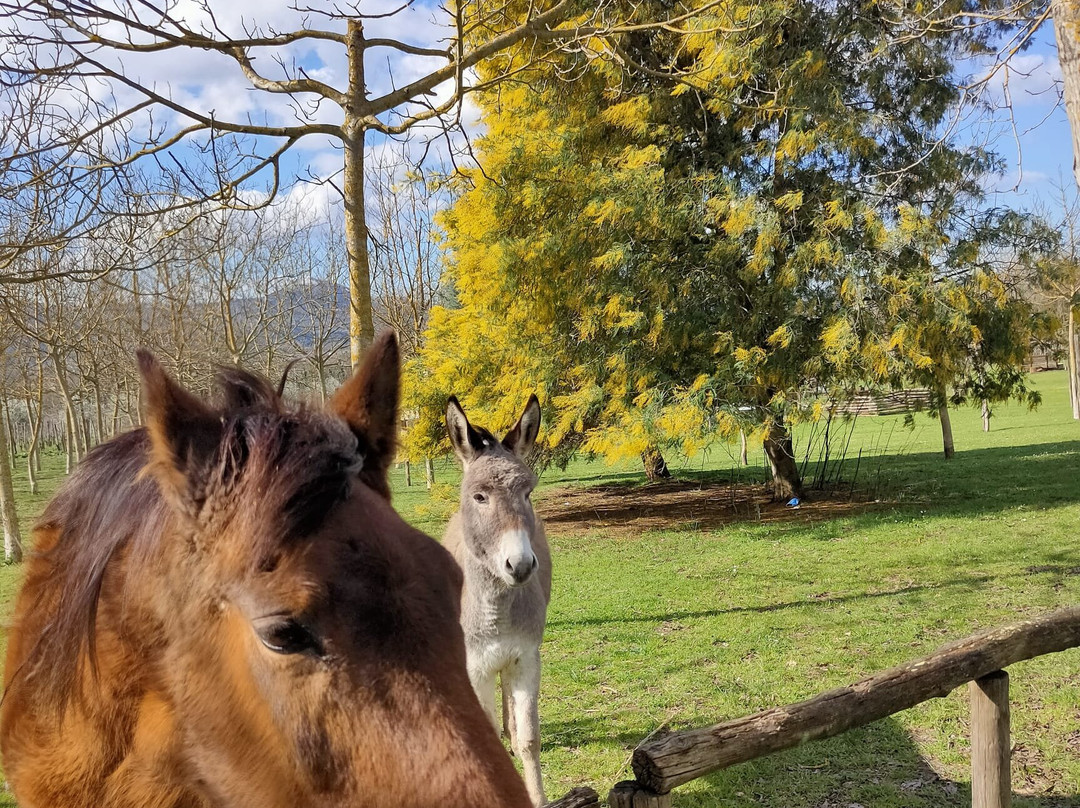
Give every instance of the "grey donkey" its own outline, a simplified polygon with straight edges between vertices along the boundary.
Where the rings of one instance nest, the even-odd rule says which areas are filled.
[[[450,520],[443,541],[465,573],[460,616],[466,643],[468,671],[473,688],[497,730],[495,676],[501,679],[504,725],[515,753],[522,761],[526,786],[533,802],[538,806],[546,803],[539,764],[540,747],[538,701],[540,678],[540,651],[551,588],[551,559],[543,525],[534,511],[529,497],[538,479],[524,460],[536,443],[541,417],[539,402],[533,394],[517,423],[500,442],[486,429],[471,425],[456,397],[449,398],[446,419],[450,440],[464,470],[459,509]]]

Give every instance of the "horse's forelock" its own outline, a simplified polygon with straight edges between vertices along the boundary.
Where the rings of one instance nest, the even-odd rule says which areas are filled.
[[[244,500],[238,517],[257,523],[249,525],[262,546],[251,561],[260,565],[266,556],[275,554],[289,544],[305,539],[316,532],[337,503],[343,500],[362,466],[362,458],[357,455],[357,439],[335,419],[316,411],[303,409],[292,412],[248,417],[242,434],[246,444],[246,466],[240,473]]]
[[[223,411],[226,413],[238,410],[265,409],[274,412],[279,411],[283,406],[283,401],[279,392],[268,379],[259,374],[236,367],[221,366],[217,369],[216,380],[223,399]]]
[[[94,665],[95,631],[100,603],[105,596],[124,598],[124,592],[108,593],[102,589],[108,567],[122,557],[126,568],[119,581],[139,575],[169,532],[182,522],[170,513],[156,483],[144,471],[150,455],[146,431],[139,428],[98,447],[84,459],[47,508],[35,532],[50,536],[51,545],[32,560],[56,579],[48,586],[56,605],[47,630],[39,636],[19,675],[33,677],[42,702],[62,715],[78,691],[84,663]],[[334,417],[305,407],[286,408],[270,384],[257,375],[230,368],[220,376],[225,400],[235,409],[222,412],[223,427],[217,462],[203,472],[209,476],[200,483],[207,495],[207,509],[253,522],[244,533],[256,540],[247,550],[253,567],[315,534],[335,505],[345,498],[361,466],[356,437]]]

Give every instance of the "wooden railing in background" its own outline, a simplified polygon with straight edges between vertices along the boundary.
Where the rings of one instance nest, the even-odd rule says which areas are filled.
[[[703,728],[679,731],[645,740],[634,751],[632,762],[636,780],[617,783],[609,795],[610,808],[670,808],[672,789],[707,774],[815,740],[830,737],[873,722],[934,698],[943,697],[963,684],[971,682],[972,808],[1007,808],[1011,801],[1008,678],[1002,669],[1017,662],[1080,646],[1080,608],[1069,608],[984,632],[949,644],[930,655],[801,702]],[[599,803],[558,801],[549,805],[561,808],[585,808]]]

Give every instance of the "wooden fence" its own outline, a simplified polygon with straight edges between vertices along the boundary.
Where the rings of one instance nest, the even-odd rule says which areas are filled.
[[[932,398],[929,389],[919,388],[910,388],[883,393],[866,392],[855,394],[848,400],[838,403],[835,409],[836,414],[881,416],[902,414],[929,409]]]
[[[608,796],[611,808],[670,808],[672,789],[707,774],[815,740],[830,737],[867,724],[935,698],[943,697],[958,687],[970,682],[973,808],[1007,808],[1011,802],[1008,676],[1003,669],[1016,662],[1080,646],[1080,608],[1070,608],[984,632],[944,646],[929,656],[872,675],[852,685],[820,694],[811,699],[703,728],[686,730],[644,740],[634,751],[632,761],[635,780],[617,783]],[[599,804],[598,795],[590,789],[576,789],[561,800],[549,804],[548,808],[588,808]]]

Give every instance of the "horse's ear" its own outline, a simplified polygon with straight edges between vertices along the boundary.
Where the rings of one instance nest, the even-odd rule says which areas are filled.
[[[148,466],[166,498],[175,506],[193,517],[197,516],[204,500],[205,476],[221,439],[221,419],[213,409],[182,387],[166,373],[159,361],[147,350],[138,350],[137,355],[143,402],[143,419],[150,441],[150,457]]]
[[[470,423],[461,405],[456,396],[451,395],[448,400],[445,414],[448,433],[451,444],[456,454],[463,464],[469,463],[485,450],[486,444],[483,437]]]
[[[541,419],[541,410],[537,396],[532,394],[523,413],[516,424],[504,438],[502,442],[505,447],[516,454],[520,458],[526,457],[534,447],[539,431]]]
[[[329,403],[329,409],[342,418],[357,437],[359,451],[363,456],[363,464],[360,476],[365,483],[389,500],[390,494],[388,471],[395,457],[398,426],[398,412],[400,381],[400,357],[396,334],[387,332],[375,340],[364,356],[362,363],[353,376],[336,391]]]

